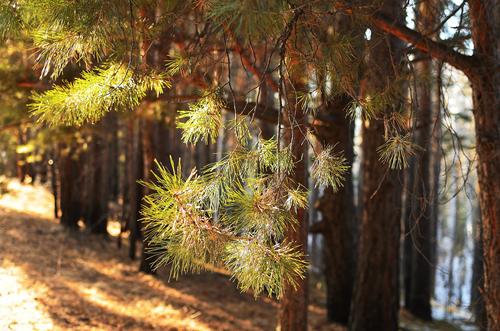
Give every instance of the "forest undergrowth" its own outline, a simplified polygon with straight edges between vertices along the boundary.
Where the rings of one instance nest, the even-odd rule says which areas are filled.
[[[218,273],[205,273],[198,275],[186,275],[175,281],[168,281],[168,270],[160,270],[157,277],[138,273],[136,264],[127,258],[127,247],[117,248],[116,223],[110,225],[111,235],[105,238],[81,232],[69,234],[52,217],[53,200],[50,193],[42,187],[34,185],[21,185],[14,180],[4,186],[4,194],[0,196],[0,330],[275,330],[278,304],[275,300],[265,297],[255,300],[251,294],[241,294],[228,277]],[[326,323],[325,310],[318,304],[311,304],[310,309],[310,330],[345,330],[339,326]],[[440,323],[425,326],[412,320],[406,313],[401,315],[406,330],[456,330],[449,325]],[[313,294],[312,302],[318,302],[324,299]]]

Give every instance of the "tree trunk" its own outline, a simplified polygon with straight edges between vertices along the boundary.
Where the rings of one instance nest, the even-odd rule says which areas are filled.
[[[284,127],[283,141],[287,144],[291,144],[291,151],[295,161],[294,178],[295,182],[305,187],[308,187],[307,154],[307,146],[305,134],[306,130],[305,124],[308,118],[300,105],[296,103],[296,96],[291,93],[287,97],[287,103],[282,115]],[[298,280],[297,285],[295,289],[289,285],[285,287],[279,313],[279,326],[281,331],[303,331],[307,330],[308,322],[308,317],[307,313],[308,305],[308,275],[302,279]],[[297,212],[297,223],[287,229],[285,240],[294,242],[300,249],[303,255],[307,257],[308,222],[307,215],[307,211],[301,208]],[[295,67],[289,80],[293,83],[294,91],[304,91],[306,84],[306,78],[301,70]],[[292,123],[289,118],[294,118]],[[289,91],[293,91],[290,87]]]
[[[155,128],[158,123],[153,122],[154,120],[150,118],[142,118],[142,151],[143,173],[142,175],[145,181],[152,181],[151,171],[153,170],[153,165],[155,157],[154,150],[154,138]],[[136,216],[141,235],[142,246],[141,259],[139,270],[149,274],[155,274],[152,265],[153,261],[152,259],[154,255],[150,252],[148,241],[144,240],[144,234],[139,220],[140,218],[140,208],[137,208],[137,214]],[[144,186],[139,189],[141,193],[137,200],[141,201],[144,195],[148,194],[147,190]]]
[[[483,276],[484,272],[483,265],[482,230],[482,224],[480,211],[478,207],[476,207],[475,216],[475,222],[473,230],[474,240],[474,257],[472,274],[471,285],[471,296],[470,294],[471,309],[474,315],[475,323],[481,331],[487,330],[487,318],[482,294],[484,290],[484,280]]]
[[[438,234],[439,216],[439,196],[441,173],[441,168],[442,150],[441,144],[442,140],[441,113],[441,100],[442,78],[442,68],[443,64],[442,62],[437,65],[436,80],[436,85],[434,89],[435,95],[435,99],[433,107],[433,124],[431,139],[431,190],[433,193],[431,196],[430,206],[432,230],[431,237],[431,252],[430,261],[432,270],[431,275],[431,289],[435,290],[436,271],[438,262],[438,242],[437,238]]]
[[[109,201],[117,201],[119,197],[119,182],[120,178],[119,165],[119,142],[118,131],[119,133],[118,113],[112,112],[107,115],[107,121],[108,135],[109,143],[107,148],[109,152],[108,178],[109,186]]]
[[[285,288],[283,297],[281,301],[279,316],[280,326],[280,331],[303,331],[307,330],[308,283],[308,278],[298,280],[295,290],[291,285]],[[296,126],[293,130],[293,140],[292,153],[296,160],[300,160],[295,164],[295,181],[307,188],[307,166],[305,148],[303,142],[304,137],[302,132],[305,132],[303,127]],[[297,210],[297,224],[289,227],[286,233],[286,240],[292,241],[299,246],[305,257],[307,254],[307,239],[308,235],[307,212],[303,209]],[[287,130],[284,141],[291,142],[292,130]],[[305,119],[300,116],[295,119],[303,125]]]
[[[60,192],[61,224],[66,227],[72,229],[78,229],[78,222],[81,218],[82,208],[80,199],[81,169],[81,165],[80,161],[70,148],[65,148],[60,148],[61,153],[58,159],[60,162],[59,170]]]
[[[55,153],[53,149],[49,157],[50,161],[49,160],[50,174],[51,188],[54,200],[54,206],[53,204],[54,210],[54,217],[56,220],[59,216],[59,196],[57,180],[57,163],[56,156],[54,156],[58,153],[56,151]],[[55,146],[54,149],[56,148]]]
[[[416,84],[414,101],[416,102],[415,113],[415,143],[422,148],[414,165],[412,199],[414,203],[411,209],[409,224],[410,228],[406,230],[409,235],[405,239],[411,241],[411,281],[409,285],[409,296],[407,300],[407,308],[411,313],[420,318],[426,320],[432,320],[432,312],[430,303],[433,290],[432,285],[433,273],[432,258],[433,236],[432,211],[436,186],[433,182],[433,151],[432,147],[433,129],[436,124],[433,108],[432,92],[434,71],[432,59],[425,54],[421,54],[425,58],[415,64],[415,74]],[[419,2],[417,16],[417,28],[423,34],[428,35],[432,33],[436,24],[440,5],[433,0]]]
[[[414,195],[415,178],[416,157],[411,157],[408,168],[404,173],[405,177],[404,184],[404,202],[403,215],[404,227],[403,258],[402,263],[404,294],[404,305],[407,309],[410,305],[410,301],[413,275],[412,271],[413,259],[413,242],[412,238],[413,224],[412,220],[413,208],[416,204],[415,193]]]
[[[353,331],[378,330],[383,331],[398,331],[399,289],[398,277],[402,180],[402,172],[397,170],[389,170],[387,166],[380,163],[377,148],[384,143],[385,126],[383,117],[368,122],[364,120],[362,148],[363,157],[362,194],[363,205],[357,266],[349,329]],[[374,29],[369,47],[370,51],[368,69],[368,94],[382,92],[394,81],[398,73],[393,71],[400,66],[402,45],[399,40],[384,35]],[[401,22],[403,15],[399,0],[385,0],[381,9],[385,14]],[[400,110],[401,100],[393,100],[393,104],[377,116],[382,117],[390,116],[391,112]]]
[[[92,140],[90,144],[90,149],[87,155],[88,159],[87,166],[86,181],[89,186],[86,204],[86,225],[91,233],[100,234],[107,234],[108,207],[109,197],[109,177],[108,173],[109,169],[109,146],[110,142],[109,131],[107,126],[109,117],[105,117],[94,129],[92,136]]]
[[[350,170],[345,177],[344,186],[335,194],[331,188],[325,190],[318,207],[322,214],[322,223],[321,232],[325,241],[323,249],[325,268],[325,279],[326,283],[328,319],[335,322],[347,324],[349,315],[353,283],[354,270],[354,256],[353,231],[355,220],[355,211],[353,197],[352,174]],[[354,124],[346,117],[345,110],[351,102],[351,98],[345,94],[334,98],[327,105],[327,113],[336,117],[335,121],[316,123],[315,127],[318,138],[324,146],[328,145],[335,146],[344,153],[348,163],[352,166],[354,155],[353,146]]]
[[[139,197],[141,196],[139,191],[141,188],[136,181],[142,177],[142,162],[139,126],[138,119],[132,116],[128,121],[127,134],[127,168],[128,177],[127,192],[127,202],[128,206],[127,217],[127,227],[130,232],[129,239],[129,256],[132,260],[136,258],[136,249],[137,241],[140,237],[140,234],[137,222],[137,218],[139,211],[140,201]]]
[[[494,73],[485,68],[488,72],[472,82],[473,88],[474,114],[476,129],[478,161],[478,169],[480,192],[480,200],[483,225],[483,240],[485,295],[485,300],[488,317],[488,330],[500,330],[500,208],[500,115],[500,72]]]
[[[476,73],[471,79],[473,94],[473,103],[476,134],[476,148],[478,156],[478,173],[480,192],[480,200],[483,229],[484,283],[486,309],[488,317],[488,329],[494,331],[500,330],[500,189],[500,69],[500,36],[498,29],[500,22],[500,0],[470,0],[469,2],[472,31],[472,36],[474,43],[474,54],[479,59]]]
[[[18,153],[16,150],[16,158],[17,176],[20,182],[22,183],[24,182],[27,175],[27,166],[26,159],[24,155],[25,154]],[[26,142],[25,143],[24,131],[22,127],[22,126],[18,128],[18,137],[17,142],[18,146],[24,145]]]

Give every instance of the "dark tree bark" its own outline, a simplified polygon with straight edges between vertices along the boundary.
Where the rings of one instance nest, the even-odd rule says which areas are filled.
[[[412,255],[405,258],[410,265],[404,265],[410,268],[405,271],[412,275],[405,279],[410,283],[405,283],[405,291],[408,296],[405,300],[406,308],[414,315],[425,320],[432,320],[431,297],[433,292],[432,283],[433,268],[431,263],[432,257],[432,242],[434,225],[432,223],[432,204],[435,193],[432,173],[433,169],[432,156],[432,142],[433,130],[435,123],[432,98],[432,89],[434,72],[432,59],[427,55],[423,54],[423,59],[415,64],[415,77],[416,83],[414,101],[415,128],[414,135],[416,144],[422,148],[413,165],[413,175],[409,182],[413,185],[409,194],[411,202],[409,220],[405,222],[409,227],[405,230],[407,234],[405,238],[405,253]],[[417,29],[425,35],[431,34],[436,24],[436,17],[439,6],[432,0],[419,2],[417,14]]]
[[[403,193],[404,197],[403,219],[404,225],[403,257],[402,264],[403,277],[404,297],[404,305],[407,309],[410,305],[412,277],[413,275],[412,271],[413,247],[412,237],[413,225],[412,219],[413,213],[413,206],[416,204],[414,190],[416,159],[415,157],[411,157],[408,168],[405,172],[404,189]]]
[[[402,181],[402,171],[391,170],[385,165],[380,163],[377,148],[383,144],[385,131],[384,118],[400,108],[401,100],[393,100],[394,104],[383,111],[379,118],[364,123],[362,130],[363,140],[362,144],[363,162],[363,182],[362,193],[363,205],[357,266],[349,329],[353,331],[378,330],[383,331],[398,331],[399,292],[399,281],[398,277],[401,205]],[[396,38],[385,36],[381,31],[374,29],[369,46],[370,51],[368,67],[367,93],[379,93],[385,90],[394,80],[399,72],[395,72],[400,65],[402,44]],[[396,21],[401,21],[403,17],[400,0],[385,0],[381,9],[383,13]]]
[[[152,176],[151,171],[153,171],[153,165],[155,157],[154,148],[155,133],[158,123],[150,118],[144,118],[142,121],[142,153],[143,171],[142,178],[146,181],[152,181]],[[151,274],[155,274],[152,264],[153,262],[153,255],[150,251],[148,242],[145,238],[143,230],[139,220],[140,218],[140,211],[138,208],[137,220],[142,243],[141,260],[139,270],[145,273]],[[141,201],[144,195],[148,194],[146,187],[140,187],[138,200]]]
[[[293,89],[288,84],[288,88],[283,88],[281,92],[288,91],[289,95],[285,95],[287,100],[281,116],[283,121],[283,141],[287,144],[291,144],[291,152],[295,160],[294,181],[304,187],[308,187],[307,152],[308,145],[305,137],[307,118],[300,104],[296,103],[297,97],[290,91],[305,91],[307,82],[304,72],[299,65],[291,70],[291,74],[289,80],[293,85]],[[309,295],[308,286],[308,276],[306,275],[303,279],[299,279],[295,289],[289,285],[285,286],[283,298],[281,300],[279,315],[279,325],[281,331],[303,331],[307,330],[308,322],[308,314],[307,314]],[[297,210],[297,224],[289,227],[286,232],[285,240],[294,242],[298,247],[303,255],[307,257],[308,222],[306,210],[301,208]],[[285,34],[284,43],[281,47],[280,54],[283,61],[285,57],[285,42],[289,38],[295,24],[299,18],[301,11],[295,11],[293,17],[287,27]],[[293,116],[294,122],[289,121]]]
[[[474,240],[474,255],[471,285],[471,290],[470,299],[472,311],[474,315],[475,322],[481,331],[487,330],[487,319],[484,301],[482,294],[484,290],[484,279],[483,256],[482,233],[482,224],[480,211],[478,207],[475,207],[475,222],[473,230]]]
[[[73,154],[72,149],[76,148],[73,143],[72,148],[66,147],[63,145],[59,148],[60,152],[58,159],[60,165],[59,168],[60,196],[61,220],[61,224],[67,228],[74,229],[78,229],[78,222],[81,218],[82,214],[81,195],[81,183],[82,173],[81,164],[77,154]]]
[[[141,192],[141,186],[137,182],[142,176],[143,171],[142,166],[142,150],[140,138],[140,130],[139,121],[136,117],[131,117],[127,125],[127,167],[128,179],[127,202],[128,207],[127,214],[127,228],[130,232],[129,239],[129,256],[132,260],[136,258],[136,250],[137,242],[140,238],[140,230],[137,223],[139,212]]]
[[[369,21],[374,26],[406,42],[411,43],[418,49],[461,70],[467,75],[471,82],[473,93],[473,112],[475,121],[476,139],[476,148],[478,156],[478,172],[480,191],[480,201],[483,225],[484,275],[485,288],[484,295],[488,319],[488,329],[497,331],[500,327],[500,260],[500,174],[498,170],[500,166],[500,117],[500,75],[500,36],[497,29],[500,24],[500,0],[468,0],[474,51],[472,56],[459,53],[451,48],[390,19],[382,13],[378,12],[370,13]],[[354,9],[341,2],[336,3],[335,7],[347,13],[352,13]]]
[[[16,152],[16,158],[17,176],[20,182],[22,183],[24,182],[27,175],[27,164],[24,155]],[[18,146],[24,145],[26,143],[25,138],[24,131],[22,126],[20,126],[17,131],[18,131],[18,137],[17,142]]]
[[[434,89],[435,97],[435,102],[433,106],[433,120],[434,124],[432,129],[431,142],[431,189],[432,193],[430,202],[432,231],[431,236],[431,252],[430,261],[432,270],[431,277],[431,288],[435,289],[436,272],[438,260],[438,242],[437,238],[438,234],[439,218],[440,209],[439,206],[439,196],[441,172],[442,149],[441,144],[442,140],[441,111],[442,68],[443,63],[441,62],[437,65],[436,74],[436,85]]]
[[[326,283],[328,319],[332,321],[347,324],[350,310],[354,273],[354,255],[353,232],[355,221],[355,210],[353,197],[352,174],[350,170],[346,175],[343,187],[335,194],[331,188],[326,189],[319,202],[318,208],[322,214],[321,232],[325,241],[323,249],[325,268],[325,279]],[[348,95],[342,95],[332,98],[325,111],[339,117],[339,121],[315,122],[316,135],[323,146],[329,145],[334,146],[343,151],[348,163],[352,166],[354,155],[353,146],[354,124],[345,116],[345,111],[352,100]]]
[[[109,148],[111,141],[111,137],[109,125],[109,118],[107,115],[94,129],[92,135],[92,139],[87,157],[88,158],[86,175],[86,183],[88,186],[85,216],[86,225],[90,232],[97,234],[107,234],[107,230],[109,194],[110,189],[109,182],[110,159]]]
[[[475,54],[480,60],[480,65],[477,69],[477,74],[471,77],[473,96],[473,104],[477,143],[478,163],[477,167],[479,179],[481,213],[483,224],[484,288],[485,301],[488,318],[488,330],[495,331],[500,329],[500,188],[500,57],[500,37],[498,30],[500,23],[500,0],[471,0],[469,3]]]
[[[354,238],[357,226],[352,177],[352,166],[354,159],[354,123],[345,115],[354,98],[345,93],[331,96],[325,94],[325,105],[320,114],[325,118],[330,118],[335,120],[323,121],[319,119],[312,123],[317,137],[323,146],[336,146],[344,155],[350,167],[345,177],[344,186],[335,194],[331,188],[326,189],[318,202],[318,210],[322,213],[321,232],[324,238],[323,251],[324,270],[327,298],[326,297],[327,316],[329,321],[345,324],[348,324],[354,276],[354,263],[355,249]],[[353,46],[353,56],[360,57],[362,53],[362,42],[358,42],[360,31],[349,16],[337,13],[332,22],[332,26],[334,31],[333,36],[326,33],[322,36],[327,44],[330,39],[340,35],[349,39]],[[355,65],[352,70],[359,70]],[[352,90],[357,89],[353,85]]]
[[[53,209],[54,211],[54,217],[56,220],[59,216],[59,191],[58,186],[57,171],[57,163],[56,156],[54,156],[58,153],[53,151],[50,153],[49,160],[50,174],[51,190],[53,195],[54,201]]]
[[[111,112],[108,116],[107,120],[107,124],[108,134],[109,143],[107,147],[109,156],[108,157],[109,162],[108,167],[109,196],[109,201],[117,201],[120,195],[119,188],[120,177],[119,170],[119,152],[120,154],[119,145],[119,137],[118,139],[119,126],[117,113]]]
[[[285,331],[303,331],[307,330],[308,283],[308,277],[299,280],[296,289],[291,286],[286,286],[283,297],[281,301],[279,316],[280,330]],[[307,144],[302,143],[305,137],[303,135],[304,130],[305,116],[297,113],[295,119],[302,127],[295,124],[294,129],[289,129],[285,130],[284,140],[288,143],[291,143],[293,133],[293,138],[292,153],[296,160],[300,160],[295,164],[295,181],[307,188],[307,173],[306,148]],[[301,250],[305,257],[307,254],[307,241],[308,233],[307,212],[303,209],[297,210],[297,224],[289,227],[286,233],[286,240],[294,242]],[[284,125],[290,126],[290,122]]]

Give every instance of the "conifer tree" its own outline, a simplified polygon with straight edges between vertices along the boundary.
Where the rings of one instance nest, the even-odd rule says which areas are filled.
[[[183,161],[172,158],[166,166],[158,163],[152,179],[141,183],[150,192],[143,200],[142,223],[151,253],[156,256],[155,267],[170,262],[173,278],[185,272],[196,272],[213,265],[226,267],[242,290],[252,290],[255,295],[266,293],[284,299],[282,311],[289,312],[281,321],[284,329],[299,330],[306,328],[306,260],[305,253],[307,226],[303,211],[307,206],[307,157],[304,146],[315,145],[309,174],[317,186],[331,187],[333,193],[342,187],[349,167],[343,154],[325,141],[317,146],[310,141],[310,123],[323,114],[314,111],[318,104],[318,86],[334,85],[336,95],[346,95],[352,99],[351,118],[360,109],[364,120],[374,119],[379,128],[372,151],[370,165],[380,158],[384,168],[405,167],[413,146],[400,132],[402,117],[396,112],[388,112],[395,92],[392,85],[374,88],[368,99],[359,99],[351,81],[357,79],[351,70],[335,63],[351,47],[349,38],[329,47],[329,41],[318,38],[317,31],[324,27],[324,15],[330,15],[333,8],[330,1],[307,3],[291,1],[166,1],[157,20],[149,21],[143,10],[155,8],[154,0],[118,1],[91,0],[84,3],[66,0],[18,1],[1,7],[1,14],[15,17],[0,27],[2,35],[24,28],[37,50],[37,60],[42,76],[53,84],[51,88],[32,97],[31,114],[42,123],[54,126],[79,126],[97,123],[111,111],[128,112],[139,110],[146,102],[162,101],[168,89],[189,86],[195,91],[188,106],[177,111],[176,125],[182,132],[182,141],[190,145],[215,143],[221,133],[234,135],[235,143],[222,158],[202,169],[182,168]],[[172,36],[172,47],[165,65],[156,66],[144,60],[150,48],[146,46],[168,34]],[[277,124],[276,136],[263,138],[252,119],[260,116],[274,119]],[[242,91],[232,84],[235,68],[246,73],[255,85]],[[259,107],[262,82],[276,89],[277,95],[266,108]],[[81,73],[69,81],[62,79],[70,66]],[[265,53],[258,65],[254,50],[256,40]],[[329,78],[321,81],[312,76],[329,71]],[[129,200],[135,199],[134,218],[138,209],[137,190]],[[295,323],[287,324],[295,313],[303,316]],[[294,288],[305,298],[296,304]],[[132,178],[144,172],[131,167]],[[253,54],[254,61],[243,60],[245,54]],[[224,119],[225,112],[233,118],[228,123]],[[129,189],[141,190],[130,181]],[[386,133],[382,134],[381,115]]]
[[[369,44],[369,63],[367,71],[367,96],[373,95],[371,118],[364,121],[362,131],[363,140],[362,147],[363,186],[361,191],[363,205],[356,272],[349,327],[352,331],[373,330],[381,330],[394,331],[398,330],[399,295],[399,254],[401,199],[401,168],[407,165],[408,154],[402,151],[410,145],[405,135],[403,97],[401,80],[404,79],[402,57],[402,43],[395,38],[386,36],[379,30],[373,29]],[[400,21],[404,18],[400,0],[386,0],[380,9],[393,20]],[[386,125],[392,121],[400,122],[397,126]],[[393,81],[400,81],[397,85]]]

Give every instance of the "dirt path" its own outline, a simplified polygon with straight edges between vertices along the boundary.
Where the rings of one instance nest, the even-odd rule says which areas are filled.
[[[178,281],[167,283],[165,274],[161,274],[158,278],[138,273],[136,264],[126,257],[126,248],[118,249],[114,239],[108,240],[83,233],[69,234],[50,218],[52,205],[50,194],[40,188],[13,184],[10,188],[10,193],[0,197],[0,330],[275,330],[277,303],[267,298],[256,300],[252,296],[240,293],[224,275],[208,274],[184,276]],[[325,313],[322,309],[311,307],[313,330],[335,330],[333,326],[322,328]]]

